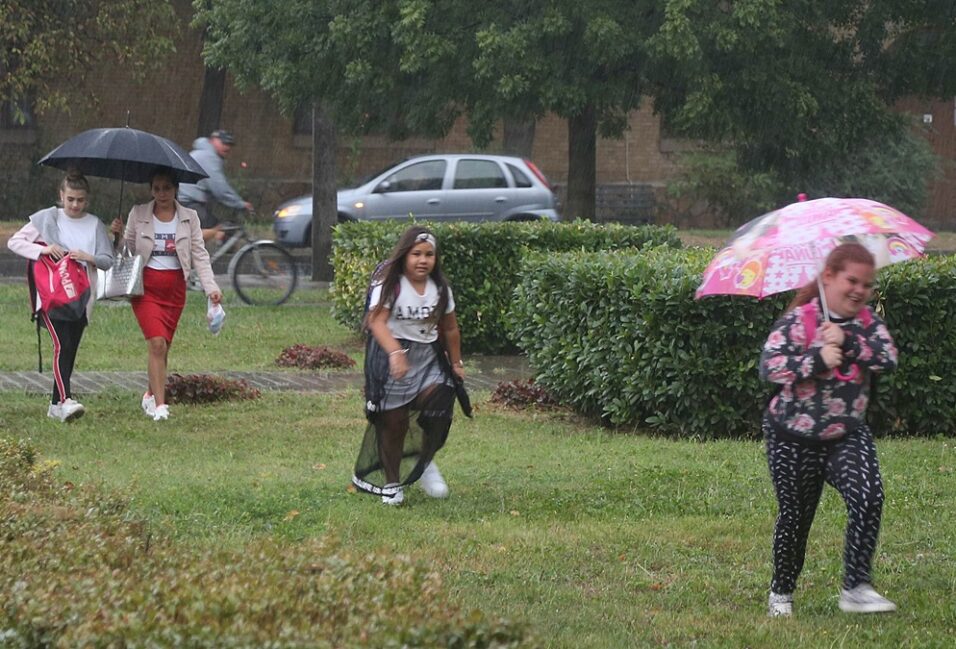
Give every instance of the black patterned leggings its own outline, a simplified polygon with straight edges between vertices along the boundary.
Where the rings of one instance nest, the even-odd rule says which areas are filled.
[[[872,432],[864,425],[844,438],[825,445],[813,445],[781,439],[769,432],[765,420],[764,428],[770,472],[777,498],[779,511],[775,527],[773,550],[774,569],[771,590],[780,594],[792,593],[804,563],[806,544],[825,481],[838,491],[846,503],[848,515],[844,551],[844,588],[850,589],[862,583],[870,583],[870,570],[880,528],[884,493]]]

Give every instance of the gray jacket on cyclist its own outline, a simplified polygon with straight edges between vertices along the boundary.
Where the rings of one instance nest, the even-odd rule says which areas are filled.
[[[175,250],[187,282],[191,270],[195,269],[204,291],[208,295],[213,292],[221,292],[215,280],[208,253],[204,245],[198,216],[196,211],[185,207],[176,202],[176,217]],[[144,264],[148,262],[154,247],[155,230],[153,218],[154,200],[146,204],[134,205],[130,212],[125,232],[125,242],[128,249],[144,259]]]
[[[245,210],[245,202],[225,179],[223,161],[208,138],[202,137],[195,140],[190,154],[199,164],[209,177],[201,180],[196,184],[180,184],[178,194],[178,200],[184,204],[199,203],[206,204],[212,200],[232,209]]]

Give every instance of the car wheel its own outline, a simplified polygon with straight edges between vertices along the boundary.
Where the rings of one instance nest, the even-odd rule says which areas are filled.
[[[515,222],[527,222],[543,220],[545,218],[537,215],[527,214],[521,214],[510,218],[506,221]]]

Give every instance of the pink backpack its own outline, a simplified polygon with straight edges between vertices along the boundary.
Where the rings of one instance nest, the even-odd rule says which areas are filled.
[[[36,318],[41,312],[51,319],[78,321],[85,315],[91,291],[90,281],[83,264],[65,256],[56,262],[49,255],[42,255],[35,261],[30,261],[28,265],[28,281],[30,285],[31,303],[31,311]]]
[[[66,256],[57,261],[46,255],[41,255],[36,261],[30,260],[27,266],[27,277],[31,307],[31,319],[36,321],[38,352],[38,372],[42,372],[41,313],[54,320],[80,321],[86,313],[86,307],[91,296],[91,285],[84,265]]]

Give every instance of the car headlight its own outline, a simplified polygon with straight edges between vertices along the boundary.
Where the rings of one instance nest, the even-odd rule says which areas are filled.
[[[297,204],[285,207],[277,211],[275,215],[278,218],[287,218],[299,214],[302,210],[302,206]]]

